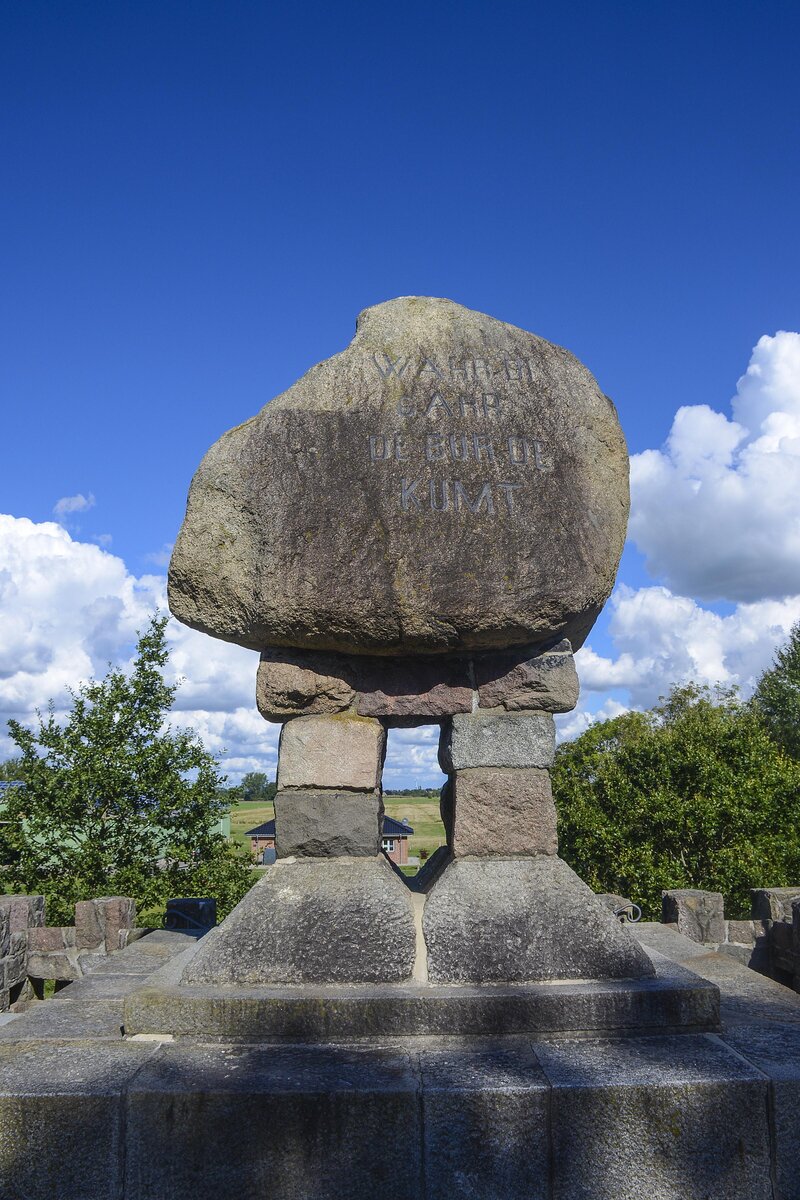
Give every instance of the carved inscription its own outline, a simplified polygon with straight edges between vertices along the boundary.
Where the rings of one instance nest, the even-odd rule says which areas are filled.
[[[540,474],[553,470],[545,441],[527,433],[501,434],[495,424],[503,412],[504,399],[491,388],[506,381],[534,382],[534,365],[529,359],[506,356],[493,360],[480,358],[458,359],[451,357],[446,363],[424,354],[397,357],[376,353],[372,358],[381,379],[400,382],[404,394],[392,401],[396,414],[410,425],[409,432],[375,433],[368,435],[368,456],[373,464],[408,464],[399,482],[398,506],[403,513],[461,513],[484,517],[514,515],[516,496]],[[446,469],[469,463],[491,465],[493,478],[466,483]],[[419,478],[413,465],[439,464],[450,477]],[[457,428],[463,420],[468,428]],[[471,427],[478,423],[480,432]]]

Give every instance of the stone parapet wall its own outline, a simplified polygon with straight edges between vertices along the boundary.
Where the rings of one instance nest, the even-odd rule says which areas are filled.
[[[43,896],[10,895],[0,897],[0,1012],[8,1011],[14,1004],[27,1002],[36,993],[41,994],[43,982],[50,979],[62,984],[78,979],[105,960],[109,954],[123,948],[147,931],[137,928],[135,902],[129,897],[104,897],[76,903],[74,926],[54,927],[45,925],[45,900]]]

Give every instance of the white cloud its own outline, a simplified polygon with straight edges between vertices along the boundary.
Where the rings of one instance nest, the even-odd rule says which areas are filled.
[[[63,497],[58,500],[54,506],[53,512],[59,519],[73,513],[86,511],[94,507],[96,502],[92,492],[85,496],[79,492],[77,495]]]
[[[166,568],[169,563],[173,547],[173,543],[164,543],[159,551],[148,552],[144,555],[145,561],[157,566]]]
[[[731,614],[722,616],[698,605],[693,599],[675,595],[662,585],[634,590],[621,584],[610,601],[612,609],[609,631],[618,654],[614,659],[598,655],[589,643],[575,654],[583,694],[623,690],[634,707],[650,707],[676,683],[692,681],[700,683],[738,685],[746,695],[773,659],[776,646],[786,638],[794,622],[800,619],[800,596],[738,605]]]
[[[732,403],[732,419],[704,405],[678,408],[665,448],[634,455],[631,461],[632,510],[628,535],[645,557],[649,571],[676,592],[708,600],[724,599],[748,603],[800,594],[800,333],[782,332],[759,339]]]
[[[102,677],[109,663],[129,663],[138,630],[144,627],[155,609],[166,611],[165,577],[158,575],[133,576],[121,559],[98,546],[76,540],[59,524],[0,515],[0,759],[11,755],[14,747],[5,736],[5,722],[11,715],[26,723],[52,698],[58,712],[69,704],[68,689],[84,679]],[[255,709],[256,654],[202,635],[171,620],[167,632],[171,653],[169,677],[186,679],[177,696],[172,722],[197,727],[211,750],[223,751],[231,774],[254,769],[274,770],[278,728],[265,723]]]

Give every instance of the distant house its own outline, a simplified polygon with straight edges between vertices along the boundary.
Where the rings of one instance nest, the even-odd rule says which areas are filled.
[[[408,838],[414,831],[406,819],[400,822],[384,814],[382,826],[382,850],[392,862],[398,865],[405,865],[408,861]]]
[[[415,831],[406,820],[399,822],[384,814],[382,828],[382,850],[390,860],[398,865],[402,865],[408,863],[408,838]],[[249,838],[251,843],[251,851],[256,862],[263,865],[269,865],[275,861],[275,820],[272,819],[246,832],[245,836]]]
[[[244,836],[249,838],[251,843],[251,852],[256,863],[263,865],[269,865],[275,861],[275,818],[246,832]]]

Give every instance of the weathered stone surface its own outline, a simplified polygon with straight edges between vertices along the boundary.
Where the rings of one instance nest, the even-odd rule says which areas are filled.
[[[462,859],[451,862],[428,895],[423,914],[423,930],[428,952],[428,972],[433,982],[491,983],[557,979],[645,978],[655,973],[649,957],[575,873],[558,857],[541,855],[529,858]]]
[[[135,902],[130,897],[103,897],[75,903],[75,920],[76,942],[78,949],[94,949],[102,945],[109,952],[119,949],[120,943],[120,930],[134,928],[136,921]]]
[[[277,780],[279,789],[292,788],[310,789],[323,788],[343,788],[371,792],[379,787],[386,740],[385,730],[376,719],[343,715],[299,717],[287,723],[281,731]]]
[[[122,1001],[99,1002],[91,1005],[58,997],[58,1002],[38,1004],[21,1014],[11,1023],[0,1028],[0,1040],[21,1042],[45,1040],[50,1041],[77,1040],[85,1041],[90,1038],[122,1039],[123,1007]]]
[[[179,982],[191,956],[187,953],[168,963],[125,999],[125,1026],[127,1033],[236,1040],[251,1043],[281,1040],[322,1041],[391,1036],[470,1036],[571,1033],[603,1036],[715,1030],[719,1029],[719,990],[714,984],[654,954],[655,975],[640,980],[561,981],[556,989],[548,982],[509,985],[475,986],[410,983],[397,985],[272,985],[268,986],[184,985]]]
[[[264,719],[278,721],[295,716],[339,712],[352,707],[359,715],[402,719],[408,717],[433,719],[473,710],[473,692],[470,661],[464,659],[419,657],[411,659],[348,655],[302,650],[270,649],[262,652],[257,678],[257,704]]]
[[[800,886],[796,887],[766,888],[751,889],[751,915],[754,920],[792,921],[792,904],[794,900],[800,898]]]
[[[419,1081],[410,1055],[387,1048],[273,1046],[264,1048],[175,1044],[167,1047],[134,1081],[128,1095],[125,1196],[141,1200],[258,1200],[339,1200],[379,1195],[384,1200],[423,1200],[421,1157],[423,1115],[418,1093]]]
[[[724,1042],[770,1079],[770,1104],[773,1120],[775,1147],[776,1196],[783,1200],[800,1200],[800,1027],[764,1022],[731,1026],[724,1034]]]
[[[58,927],[47,927],[35,927],[28,932],[28,947],[30,951],[62,951],[76,946],[76,931],[74,926]]]
[[[278,858],[296,857],[332,857],[336,856],[375,857],[381,850],[381,825],[384,809],[379,792],[358,792],[291,790],[278,792],[275,797],[276,845]]]
[[[0,907],[0,956],[8,954],[10,947],[10,937],[11,939],[9,920],[9,914],[7,909]]]
[[[421,1056],[422,1092],[424,1111],[424,1171],[426,1200],[453,1200],[457,1197],[490,1197],[494,1200],[547,1200],[551,1197],[549,1170],[549,1086],[529,1046],[515,1043],[512,1047],[433,1049]]]
[[[27,970],[29,975],[35,979],[50,979],[60,981],[70,981],[79,979],[82,974],[75,951],[65,951],[61,952],[51,951],[30,951],[28,955]]]
[[[7,913],[10,934],[26,932],[29,927],[42,926],[45,922],[45,900],[43,895],[9,894],[0,897],[0,929],[3,921],[2,912]]]
[[[15,1200],[118,1200],[122,1193],[121,1165],[124,1157],[122,1094],[131,1079],[157,1051],[153,1045],[102,1042],[60,1043],[49,1040],[24,1044],[2,1042],[0,1052],[0,1197]]]
[[[613,405],[574,355],[537,337],[443,299],[405,297],[368,309],[359,316],[355,339],[345,351],[320,364],[250,420],[225,434],[206,455],[192,483],[186,515],[169,567],[171,611],[183,622],[206,632],[256,649],[275,646],[402,654],[502,648],[567,637],[580,647],[611,589],[625,534],[628,504],[628,457]]]
[[[726,930],[726,937],[728,942],[748,946],[754,945],[757,937],[762,937],[766,933],[765,922],[759,921],[727,920],[725,924]]]
[[[355,858],[280,860],[255,885],[222,924],[203,938],[182,979],[186,983],[246,984],[324,982],[396,982],[411,976],[416,950],[415,924],[411,894],[382,855],[372,860]]]
[[[259,711],[267,720],[279,722],[298,715],[314,715],[335,713],[348,709],[355,698],[355,689],[345,678],[348,660],[345,656],[325,655],[321,653],[270,649],[262,652],[257,673],[256,696]]]
[[[542,653],[536,653],[535,648],[490,657],[484,656],[475,659],[475,676],[481,708],[503,707],[508,710],[543,710],[553,712],[571,711],[577,703],[579,695],[579,682],[570,643],[565,639],[552,648]]]
[[[640,1200],[644,1192],[649,1200],[772,1200],[766,1082],[760,1074],[712,1037],[688,1036],[667,1038],[622,1039],[615,1042],[537,1043],[534,1050],[553,1089],[551,1097],[553,1196],[559,1200]]]
[[[721,943],[725,941],[724,898],[722,894],[694,889],[673,889],[662,893],[662,918],[665,923],[676,923],[678,932],[700,943]]]
[[[549,772],[541,769],[479,767],[456,771],[453,776],[454,814],[452,849],[455,856],[556,854],[558,846],[555,806],[553,800]]]
[[[552,765],[555,749],[555,728],[552,715],[544,712],[518,713],[511,714],[499,709],[457,715],[443,728],[439,748],[439,759],[442,770],[447,773],[468,768],[481,767],[514,767],[547,769]]]

